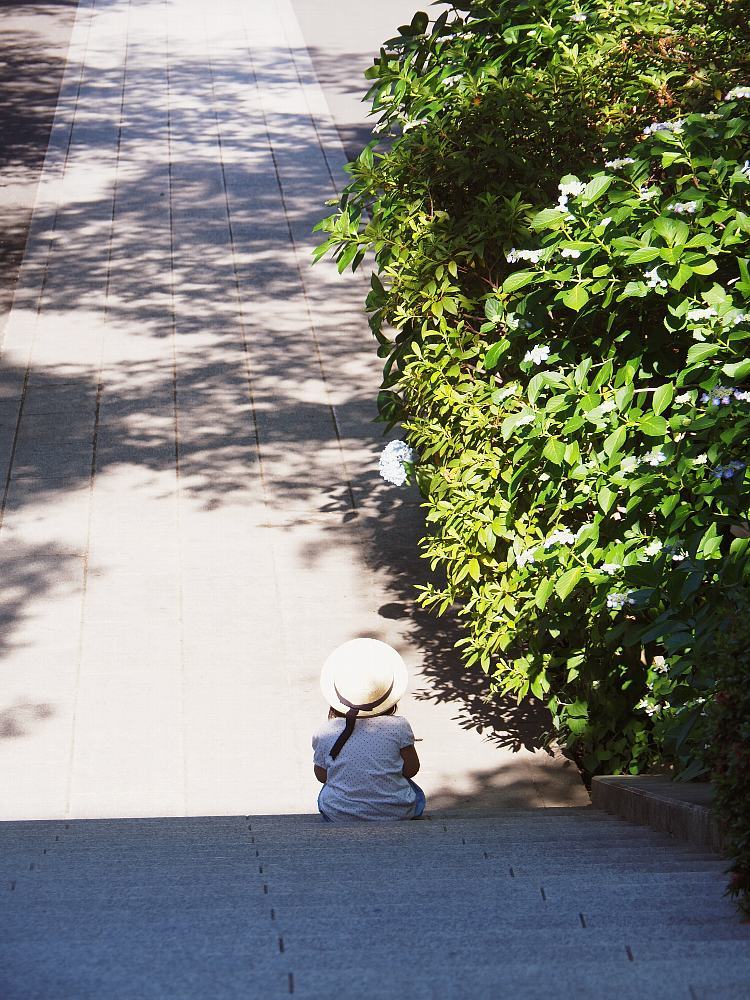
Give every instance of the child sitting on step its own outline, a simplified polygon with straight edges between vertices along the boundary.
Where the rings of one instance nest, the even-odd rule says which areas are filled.
[[[420,768],[413,732],[407,720],[396,714],[398,702],[406,690],[408,678],[405,664],[396,650],[385,643],[369,638],[358,638],[345,643],[330,654],[323,667],[320,681],[323,694],[330,707],[328,721],[313,735],[314,773],[323,786],[318,797],[318,808],[324,820],[333,822],[403,820],[419,819],[426,807],[423,790],[411,780]]]

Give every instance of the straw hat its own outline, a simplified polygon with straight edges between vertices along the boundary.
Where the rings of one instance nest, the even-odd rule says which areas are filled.
[[[320,683],[323,695],[329,705],[342,714],[352,713],[361,718],[382,714],[398,702],[405,692],[408,684],[407,668],[398,652],[386,643],[370,638],[357,638],[342,644],[329,655],[322,668]]]

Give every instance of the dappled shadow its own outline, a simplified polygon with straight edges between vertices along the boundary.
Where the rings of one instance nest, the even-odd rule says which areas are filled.
[[[0,95],[0,129],[3,139],[0,149],[0,333],[11,302],[16,278],[23,254],[38,175],[42,167],[64,67],[67,41],[75,15],[77,0],[0,0]]]
[[[484,700],[484,676],[463,669],[453,647],[457,634],[455,621],[434,619],[416,609],[414,585],[426,576],[415,545],[423,524],[417,500],[382,483],[375,472],[376,436],[370,359],[361,360],[371,341],[361,309],[360,287],[347,294],[327,266],[308,272],[311,229],[334,186],[305,102],[289,95],[289,52],[268,47],[243,60],[236,50],[171,60],[168,70],[157,58],[162,39],[135,32],[129,44],[123,101],[123,70],[117,51],[102,46],[101,62],[84,72],[72,134],[53,134],[53,153],[71,149],[59,162],[60,188],[53,184],[40,200],[16,306],[7,332],[0,383],[0,410],[7,477],[2,534],[6,561],[16,559],[11,529],[30,512],[52,511],[75,489],[113,481],[135,491],[143,473],[156,473],[157,488],[174,492],[172,473],[179,474],[181,495],[198,510],[209,511],[258,498],[275,526],[321,516],[321,538],[302,547],[301,556],[313,566],[322,546],[342,544],[342,525],[357,533],[372,571],[384,581],[389,598],[381,612],[383,621],[399,618],[405,640],[419,653],[426,682],[415,697],[451,704],[461,727],[478,730],[499,747],[540,747],[545,720],[533,706]],[[86,535],[79,534],[69,550],[46,549],[47,563],[31,563],[20,601],[8,603],[5,635],[22,626],[28,596],[44,593],[54,575],[85,552]]]

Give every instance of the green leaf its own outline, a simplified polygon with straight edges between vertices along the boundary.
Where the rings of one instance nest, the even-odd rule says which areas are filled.
[[[468,573],[477,583],[480,578],[480,569],[478,560],[475,558],[469,559],[468,568]]]
[[[569,595],[578,583],[583,575],[583,569],[580,567],[575,567],[567,571],[559,578],[555,584],[555,590],[560,599],[564,601]]]
[[[701,264],[693,264],[691,265],[694,272],[701,275],[709,275],[714,273],[718,270],[718,266],[712,258]]]
[[[589,299],[589,295],[583,285],[579,284],[563,293],[562,302],[571,309],[578,312],[586,303]]]
[[[486,353],[483,362],[485,370],[490,371],[496,366],[501,356],[510,346],[510,342],[506,337],[500,341],[492,345]]]
[[[625,442],[627,435],[626,428],[622,426],[615,430],[605,439],[604,446],[604,450],[607,456],[611,458],[614,453],[621,450]]]
[[[544,610],[548,601],[554,590],[554,581],[549,577],[545,577],[538,586],[535,598],[535,604],[540,610]]]
[[[509,275],[502,284],[502,291],[505,293],[511,293],[529,284],[537,278],[537,272],[531,271],[517,271]]]
[[[713,343],[707,343],[703,342],[692,345],[689,349],[687,355],[687,365],[699,364],[716,354],[720,349],[720,345]]]
[[[544,209],[535,215],[530,224],[532,229],[557,229],[562,227],[567,213],[559,209]]]
[[[556,438],[550,438],[547,442],[543,450],[543,456],[556,465],[561,465],[564,460],[566,447],[564,443]]]
[[[639,422],[639,428],[645,434],[652,437],[663,437],[666,433],[668,426],[666,420],[662,417],[648,412]]]
[[[670,246],[677,244],[683,244],[687,241],[689,234],[689,226],[682,221],[660,217],[655,222],[653,227],[656,232],[663,237]]]
[[[670,404],[674,396],[674,386],[670,383],[666,383],[656,389],[653,396],[652,410],[656,414],[661,414]]]
[[[681,263],[676,273],[669,281],[670,286],[679,291],[693,274],[693,269],[689,266],[683,263]]]
[[[485,315],[488,320],[495,323],[499,322],[504,317],[504,310],[503,306],[497,298],[490,298],[485,301]]]
[[[602,486],[598,492],[597,496],[597,500],[600,507],[605,514],[609,513],[618,495],[606,486]]]
[[[627,257],[625,263],[629,265],[647,263],[661,257],[661,250],[658,248],[647,247],[636,250]]]
[[[580,203],[585,206],[591,204],[604,194],[611,185],[613,178],[605,174],[598,174],[590,181],[586,185],[580,197]]]
[[[732,378],[738,379],[744,379],[750,372],[750,360],[744,360],[739,362],[726,364],[722,367],[722,372]]]

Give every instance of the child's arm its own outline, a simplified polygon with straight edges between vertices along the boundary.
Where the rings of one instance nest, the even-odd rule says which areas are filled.
[[[327,781],[327,769],[314,764],[314,772],[317,779],[320,783],[325,784]]]
[[[404,762],[402,773],[404,777],[411,778],[419,772],[420,768],[420,763],[418,755],[414,745],[401,748],[400,754]]]

